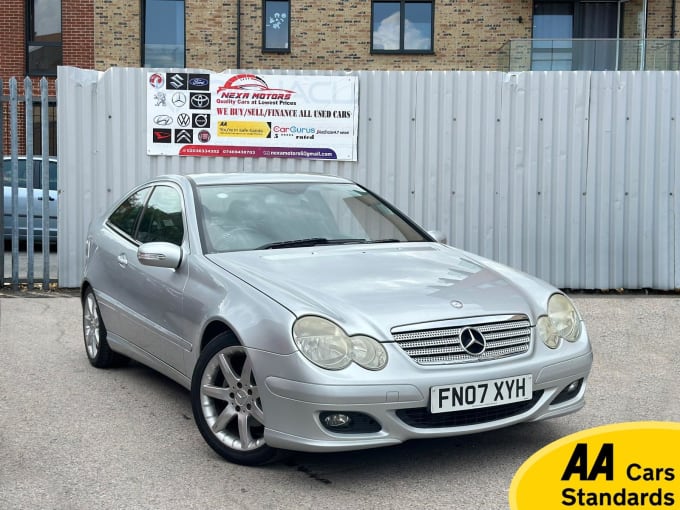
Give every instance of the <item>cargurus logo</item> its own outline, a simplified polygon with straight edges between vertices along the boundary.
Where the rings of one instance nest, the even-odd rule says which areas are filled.
[[[276,133],[280,133],[303,134],[315,134],[317,130],[313,127],[304,127],[292,126],[288,127],[284,126],[274,126],[272,130]]]

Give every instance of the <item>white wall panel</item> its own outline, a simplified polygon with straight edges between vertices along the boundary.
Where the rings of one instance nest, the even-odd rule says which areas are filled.
[[[88,223],[131,187],[153,176],[169,173],[252,171],[327,173],[351,178],[384,196],[427,228],[441,230],[452,244],[539,276],[562,288],[587,289],[639,288],[680,289],[680,236],[675,235],[680,183],[676,177],[680,164],[680,72],[530,72],[526,73],[468,72],[355,72],[359,79],[358,162],[342,162],[278,159],[164,157],[146,156],[146,70],[117,67],[104,73],[65,67],[59,69],[58,90],[60,190],[59,283],[66,288],[79,285],[82,268],[82,248]],[[301,74],[302,71],[261,71],[260,74]]]

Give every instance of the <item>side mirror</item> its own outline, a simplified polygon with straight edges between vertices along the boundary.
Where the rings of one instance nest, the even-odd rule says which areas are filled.
[[[140,245],[137,251],[137,257],[140,263],[147,266],[160,267],[164,268],[175,269],[179,266],[182,259],[182,249],[178,246],[174,244],[165,242],[151,242]]]
[[[447,239],[445,235],[440,231],[436,230],[427,231],[427,233],[437,242],[441,244],[447,244]]]

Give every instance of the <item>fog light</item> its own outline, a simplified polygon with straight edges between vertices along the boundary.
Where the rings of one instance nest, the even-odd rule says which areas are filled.
[[[329,414],[323,417],[324,425],[330,428],[334,428],[347,427],[351,423],[351,419],[348,415],[340,413],[332,413],[334,414]]]
[[[582,378],[578,380],[574,381],[564,388],[551,403],[551,405],[559,404],[567,401],[572,399],[577,396],[580,391],[584,381]]]

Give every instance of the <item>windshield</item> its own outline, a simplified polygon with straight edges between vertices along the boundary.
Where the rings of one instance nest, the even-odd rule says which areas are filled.
[[[268,183],[260,184],[211,185],[198,187],[199,215],[205,248],[208,253],[246,250],[283,248],[335,244],[390,242],[430,241],[423,232],[387,204],[359,186],[349,183]]]

